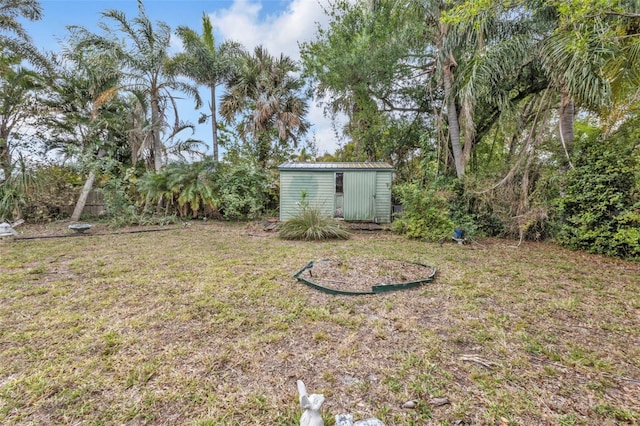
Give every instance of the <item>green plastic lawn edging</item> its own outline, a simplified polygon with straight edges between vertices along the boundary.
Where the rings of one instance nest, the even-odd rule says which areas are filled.
[[[409,262],[417,265],[432,269],[433,271],[431,274],[423,279],[415,281],[401,283],[383,284],[372,286],[371,291],[356,291],[342,290],[324,286],[309,280],[301,276],[303,272],[312,268],[316,261],[311,261],[304,267],[297,272],[292,277],[312,288],[328,294],[339,295],[366,295],[377,294],[410,289],[414,288],[433,281],[437,272],[437,268],[417,262]]]

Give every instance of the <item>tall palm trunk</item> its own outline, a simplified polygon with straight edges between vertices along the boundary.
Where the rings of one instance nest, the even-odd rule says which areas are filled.
[[[574,168],[570,158],[570,154],[575,136],[574,131],[575,109],[575,104],[572,98],[567,93],[563,91],[561,97],[561,104],[559,110],[559,134],[562,145],[570,167]]]
[[[471,161],[472,151],[474,140],[474,132],[469,129],[465,129],[464,141],[462,161],[462,170],[464,175],[466,167]]]
[[[447,62],[443,66],[443,78],[445,99],[447,99],[447,110],[449,133],[456,171],[457,177],[460,178],[464,176],[465,170],[465,166],[463,152],[460,137],[460,128],[457,110],[455,101],[455,97],[452,92],[452,88],[454,79],[453,72],[457,64],[452,55],[449,55]]]
[[[4,180],[8,179],[12,171],[12,163],[11,148],[9,142],[9,138],[14,127],[18,121],[17,115],[11,119],[11,115],[5,115],[2,120],[2,124],[0,127],[0,169],[4,174]]]
[[[152,94],[151,99],[151,113],[152,125],[151,132],[153,147],[154,168],[156,172],[160,171],[162,167],[162,143],[160,139],[159,129],[158,128],[160,122],[160,118],[159,103],[158,98]]]
[[[217,128],[217,123],[216,100],[216,92],[215,85],[211,85],[211,101],[210,105],[212,128],[212,140],[213,158],[216,163],[219,161],[218,147]]]

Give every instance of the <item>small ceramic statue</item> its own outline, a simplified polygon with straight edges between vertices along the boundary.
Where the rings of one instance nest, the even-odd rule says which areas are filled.
[[[325,426],[319,411],[324,401],[324,396],[317,394],[308,395],[304,384],[301,380],[297,380],[297,386],[299,394],[301,408],[305,410],[302,415],[300,421],[300,426]],[[358,421],[354,423],[352,414],[335,415],[336,422],[336,426],[385,426],[380,420],[373,418]]]
[[[301,408],[305,410],[300,419],[300,426],[324,426],[324,423],[319,411],[324,401],[324,396],[317,394],[308,395],[304,383],[300,380],[297,381],[297,386],[300,397],[300,402]]]
[[[17,235],[17,233],[9,223],[3,222],[4,223],[0,223],[0,237],[9,236],[13,236]]]
[[[380,420],[373,418],[358,421],[354,423],[352,414],[342,414],[335,416],[336,423],[334,424],[337,426],[385,426]]]

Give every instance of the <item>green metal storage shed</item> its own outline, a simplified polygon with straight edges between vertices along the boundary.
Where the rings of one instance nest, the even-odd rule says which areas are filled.
[[[280,220],[284,221],[298,214],[303,196],[310,206],[319,208],[326,215],[348,221],[387,223],[391,222],[391,187],[394,168],[385,162],[287,162],[279,165],[280,177]]]

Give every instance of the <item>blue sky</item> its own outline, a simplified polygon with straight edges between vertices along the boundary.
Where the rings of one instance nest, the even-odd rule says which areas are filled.
[[[218,41],[232,39],[240,42],[249,50],[262,43],[273,55],[285,54],[295,59],[299,59],[298,42],[312,40],[318,23],[324,24],[327,19],[318,0],[145,0],[144,5],[148,16],[154,21],[164,21],[174,29],[181,25],[186,25],[197,31],[201,32],[201,19],[203,12],[210,15]],[[70,25],[81,25],[93,31],[99,31],[97,27],[102,12],[108,9],[118,9],[133,19],[137,14],[137,0],[40,0],[43,10],[43,20],[25,23],[25,27],[36,45],[42,50],[59,51],[60,43],[68,34],[66,27]],[[332,152],[338,145],[329,121],[323,117],[322,110],[311,101],[309,119],[313,125],[309,136],[314,136],[320,153]],[[192,103],[185,101],[179,106],[181,119],[194,123],[197,127],[195,137],[210,142],[210,124],[196,125],[199,112],[195,111]],[[179,40],[174,39],[174,49],[178,52],[181,48]]]

